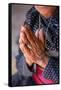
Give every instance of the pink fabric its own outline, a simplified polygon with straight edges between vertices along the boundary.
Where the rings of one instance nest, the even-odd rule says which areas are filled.
[[[36,84],[51,84],[56,83],[52,80],[49,80],[45,78],[42,76],[42,72],[43,72],[39,66],[36,67],[36,72],[37,73],[33,74],[33,80],[34,80]]]

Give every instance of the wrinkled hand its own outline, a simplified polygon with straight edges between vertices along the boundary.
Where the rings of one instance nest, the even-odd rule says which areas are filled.
[[[24,55],[26,59],[26,61],[29,65],[33,65],[31,64],[33,63],[37,64],[44,68],[48,62],[48,58],[46,54],[45,53],[44,39],[44,35],[42,31],[42,28],[39,32],[38,29],[35,34],[31,31],[29,27],[25,25],[26,26],[21,26],[20,35],[19,42],[19,46]]]

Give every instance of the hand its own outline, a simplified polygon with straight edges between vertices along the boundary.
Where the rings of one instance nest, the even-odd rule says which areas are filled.
[[[30,58],[29,56],[30,56],[28,47],[26,46],[29,44],[29,42],[27,38],[25,33],[24,33],[23,29],[27,29],[25,27],[21,26],[20,32],[19,45],[20,48],[23,53],[23,54],[25,57],[26,63],[30,66],[32,66],[33,62]],[[27,45],[26,45],[26,44],[27,44]]]
[[[20,45],[19,46],[25,57],[26,58],[26,62],[30,65],[33,63],[37,64],[44,68],[46,65],[48,61],[48,58],[46,54],[45,53],[44,39],[43,34],[41,31],[42,31],[41,29],[39,33],[38,30],[35,34],[32,32],[28,26],[22,26],[21,28],[19,41]],[[35,37],[35,35],[36,35],[36,36]]]

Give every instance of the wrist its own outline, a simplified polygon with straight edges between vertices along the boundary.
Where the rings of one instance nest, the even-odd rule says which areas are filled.
[[[33,63],[31,61],[27,60],[26,61],[26,62],[28,66],[32,66]]]
[[[47,57],[49,56],[45,56],[43,60],[42,61],[43,68],[45,68],[47,66],[49,58]]]
[[[46,56],[41,60],[37,60],[37,64],[43,68],[45,69],[45,68],[48,63],[48,59],[49,61],[48,56]]]

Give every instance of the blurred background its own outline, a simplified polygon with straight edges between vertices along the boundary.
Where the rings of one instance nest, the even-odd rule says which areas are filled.
[[[22,25],[25,20],[27,11],[33,6],[31,5],[26,5],[16,4],[12,4],[12,75],[16,75],[14,74],[19,73],[21,75],[27,76],[31,76],[32,74],[28,69],[25,62],[25,58],[20,54],[20,56],[18,56],[19,52],[18,54],[18,46],[17,41],[19,36],[20,28],[21,24]],[[17,57],[17,58],[16,59],[16,57]]]

